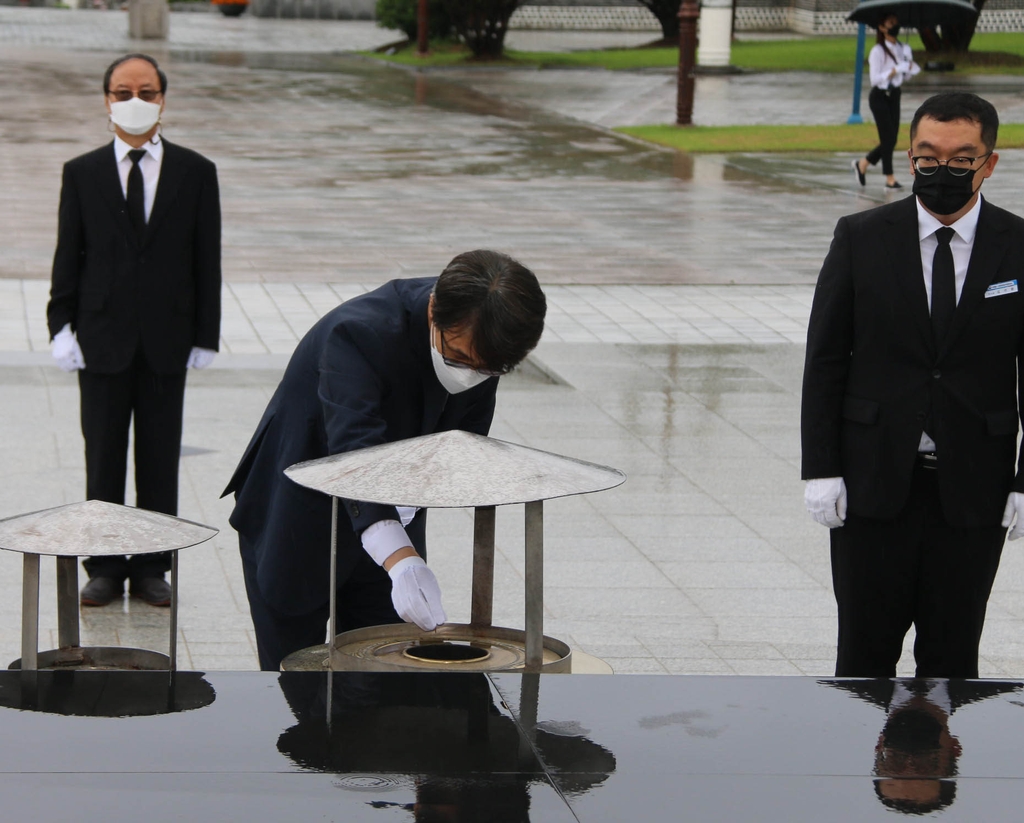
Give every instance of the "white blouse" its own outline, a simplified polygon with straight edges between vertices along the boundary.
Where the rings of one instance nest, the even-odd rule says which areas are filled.
[[[887,43],[888,53],[882,44],[876,44],[870,51],[868,60],[869,64],[871,86],[884,89],[900,87],[906,78],[911,77],[919,73],[922,69],[913,60],[911,47],[905,43]],[[890,73],[893,68],[897,69],[895,75],[890,78]]]

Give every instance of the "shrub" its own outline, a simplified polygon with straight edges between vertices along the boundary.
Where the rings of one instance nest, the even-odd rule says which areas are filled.
[[[454,30],[470,49],[477,59],[496,59],[502,57],[504,37],[507,31],[509,18],[519,5],[520,0],[441,0],[449,16]]]
[[[401,30],[411,42],[415,42],[417,38],[418,10],[418,0],[376,0],[376,16],[377,24],[382,27]],[[439,40],[449,38],[452,32],[452,22],[440,0],[428,0],[428,9],[429,21],[428,34],[429,38]]]

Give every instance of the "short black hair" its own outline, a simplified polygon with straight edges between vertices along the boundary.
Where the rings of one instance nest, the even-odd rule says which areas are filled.
[[[517,366],[538,343],[543,330],[546,311],[546,298],[535,275],[519,262],[500,252],[485,250],[474,250],[457,255],[441,273],[434,288],[433,323],[442,331],[466,328],[471,330],[475,354],[485,369],[504,372]]]
[[[103,90],[105,95],[110,93],[110,81],[113,73],[117,67],[129,61],[138,59],[150,63],[156,71],[159,81],[161,94],[165,94],[168,85],[166,75],[160,68],[156,60],[152,57],[148,55],[140,53],[132,53],[119,58],[109,65],[105,72],[103,79]]]
[[[995,150],[999,123],[997,111],[992,104],[975,94],[966,92],[944,92],[928,98],[916,111],[910,126],[910,138],[913,143],[920,120],[927,117],[943,123],[961,120],[969,121],[980,125],[982,142],[989,151]]]

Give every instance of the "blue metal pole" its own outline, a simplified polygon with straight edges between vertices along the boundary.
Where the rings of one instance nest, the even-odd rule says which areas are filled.
[[[848,124],[860,124],[864,122],[863,118],[860,113],[860,108],[862,89],[862,82],[866,35],[866,28],[864,24],[859,24],[858,31],[852,111],[847,121]]]

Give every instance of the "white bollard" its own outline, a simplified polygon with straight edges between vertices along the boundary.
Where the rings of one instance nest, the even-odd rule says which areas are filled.
[[[166,40],[169,33],[169,5],[167,0],[129,0],[128,15],[129,37],[136,39],[159,39]]]
[[[730,63],[731,52],[732,0],[702,0],[699,22],[699,43],[697,53],[697,65],[703,67],[727,67]]]

